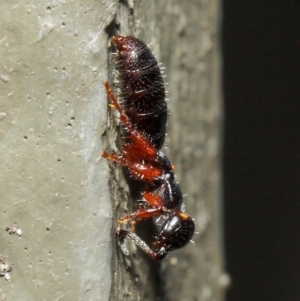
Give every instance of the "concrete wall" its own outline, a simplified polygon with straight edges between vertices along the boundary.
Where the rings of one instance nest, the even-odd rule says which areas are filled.
[[[104,160],[98,160],[101,150],[105,148],[100,139],[106,128],[107,104],[102,83],[107,77],[107,37],[102,27],[112,14],[114,7],[110,7],[110,2],[86,1],[0,1],[0,40],[0,168],[1,172],[0,185],[1,196],[0,221],[0,253],[4,261],[13,267],[10,283],[0,278],[0,296],[9,300],[108,300],[111,282],[111,236],[112,214],[108,183],[108,166]],[[5,231],[6,227],[12,227],[15,223],[22,231],[22,236],[12,235]]]
[[[70,1],[2,1],[0,8],[1,17],[0,24],[0,140],[1,162],[0,253],[4,261],[12,266],[10,282],[0,277],[0,296],[9,300],[153,300],[221,300],[228,277],[223,273],[221,224],[220,135],[222,109],[220,88],[219,1],[191,0],[185,2],[177,0],[161,1]],[[107,100],[102,83],[106,78],[112,79],[112,70],[107,53],[109,36],[116,33],[133,35],[150,44],[157,58],[165,66],[170,97],[169,108],[170,112],[166,153],[175,165],[177,178],[186,197],[186,211],[194,217],[199,234],[194,237],[195,244],[168,255],[161,265],[148,259],[129,243],[130,257],[125,258],[116,246],[113,236],[114,220],[131,207],[128,187],[120,168],[108,166],[105,160],[98,160],[102,149],[116,150],[118,128],[114,113],[107,110]],[[5,229],[12,226],[22,229],[22,235],[10,234]]]

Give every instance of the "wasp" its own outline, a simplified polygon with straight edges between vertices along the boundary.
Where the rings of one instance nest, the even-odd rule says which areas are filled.
[[[150,50],[142,41],[130,36],[114,36],[111,41],[116,49],[115,58],[116,74],[116,97],[106,80],[104,84],[111,107],[118,111],[120,120],[126,132],[126,138],[119,154],[103,152],[101,156],[109,160],[127,168],[129,175],[138,181],[145,183],[141,196],[138,209],[132,213],[124,216],[117,222],[116,233],[120,247],[125,255],[129,253],[124,242],[125,238],[131,239],[135,244],[152,258],[158,260],[163,259],[169,252],[183,247],[188,244],[194,235],[195,227],[193,219],[184,212],[183,198],[181,190],[175,179],[174,167],[168,158],[161,150],[165,140],[167,115],[166,93],[159,65]],[[164,221],[158,234],[150,246],[133,231],[124,230],[122,226],[130,222],[134,226],[137,222],[156,217],[163,217]]]

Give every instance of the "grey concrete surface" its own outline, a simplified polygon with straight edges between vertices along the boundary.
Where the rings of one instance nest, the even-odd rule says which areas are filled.
[[[0,1],[0,171],[0,254],[4,262],[12,266],[10,282],[0,277],[0,300],[133,300],[173,300],[222,300],[228,277],[223,273],[222,232],[221,164],[220,166],[222,108],[220,82],[219,12],[220,0],[181,0],[75,1]],[[106,161],[98,158],[103,149],[116,150],[117,122],[112,111],[107,112],[107,100],[102,83],[108,77],[112,81],[112,67],[108,62],[107,48],[108,36],[116,33],[134,35],[148,44],[166,69],[166,80],[170,98],[168,105],[170,111],[166,153],[176,168],[177,178],[185,197],[186,211],[195,218],[197,234],[194,239],[195,244],[171,253],[159,264],[148,259],[128,242],[130,257],[123,257],[113,239],[113,221],[131,207],[128,189],[121,168],[109,167]],[[21,237],[16,233],[10,235],[6,227],[23,230]],[[106,34],[104,27],[111,24]]]
[[[192,215],[195,219],[197,234],[193,237],[194,244],[170,255],[166,269],[167,292],[170,300],[174,301],[189,300],[209,301],[224,300],[224,291],[229,282],[229,276],[224,272],[223,253],[222,195],[221,162],[222,140],[222,122],[223,114],[221,80],[221,62],[220,36],[221,0],[190,0],[186,1],[172,0],[163,4],[159,18],[161,25],[161,58],[165,65],[170,96],[169,108],[170,112],[168,138],[167,142],[169,147],[170,157],[175,165],[177,177],[185,196],[186,211]]]
[[[100,152],[107,146],[101,139],[106,129],[107,101],[102,83],[107,77],[107,37],[103,28],[110,20],[115,8],[110,1],[89,0],[85,1],[8,1],[0,0],[0,171],[0,253],[3,260],[11,266],[10,281],[0,278],[0,300],[26,301],[41,300],[108,300],[111,286],[112,213],[108,183],[109,172],[107,162],[99,159]],[[11,229],[14,225],[22,231],[22,235],[8,234],[7,227]]]

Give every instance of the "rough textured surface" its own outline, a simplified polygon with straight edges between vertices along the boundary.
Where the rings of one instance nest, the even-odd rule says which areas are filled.
[[[220,122],[221,118],[219,44],[218,25],[219,1],[191,0],[184,2],[178,0],[160,1],[121,1],[112,6],[110,1],[51,1],[46,4],[35,1],[20,2],[15,1],[1,5],[0,36],[1,50],[0,63],[0,137],[1,163],[0,253],[4,261],[12,266],[11,281],[0,278],[0,297],[11,300],[109,300],[164,300],[221,300],[227,277],[223,275],[221,223],[220,158]],[[113,242],[112,221],[128,209],[129,190],[120,168],[109,168],[106,161],[98,160],[101,149],[116,150],[118,125],[113,112],[107,114],[107,102],[102,83],[109,76],[112,81],[112,66],[107,64],[107,33],[111,35],[116,33],[133,35],[148,43],[165,67],[171,100],[168,104],[170,112],[166,152],[174,164],[183,192],[188,194],[186,200],[186,211],[194,216],[199,234],[194,237],[195,244],[170,254],[161,264],[151,261],[129,243],[131,257],[125,258]],[[7,234],[6,227],[12,227],[15,222],[22,231],[22,237]]]
[[[164,8],[163,26],[169,34],[162,33],[162,59],[166,66],[170,97],[170,138],[168,144],[170,148],[170,156],[175,164],[177,173],[183,192],[188,194],[185,199],[187,212],[195,218],[196,230],[200,234],[194,236],[195,245],[186,248],[170,257],[167,269],[167,284],[170,300],[222,300],[224,286],[228,278],[223,274],[222,251],[222,209],[220,172],[221,126],[222,109],[220,85],[220,79],[219,16],[219,1],[189,1],[189,5],[180,1],[170,1]]]
[[[107,78],[107,37],[102,28],[113,12],[109,2],[87,1],[4,1],[0,7],[0,45],[0,110],[1,114],[0,129],[1,174],[0,185],[1,197],[0,220],[0,253],[3,259],[12,266],[11,281],[0,278],[0,299],[13,300],[108,300],[111,283],[111,277],[112,213],[108,185],[108,166],[104,160],[98,161],[100,152],[106,146],[101,143],[101,136],[106,129],[107,103],[102,82]],[[15,224],[22,230],[22,236],[10,235],[4,229]]]
[[[185,2],[173,0],[174,1],[148,1],[122,2],[119,8],[116,21],[118,32],[125,35],[132,34],[150,45],[157,58],[166,67],[166,71],[170,101],[168,105],[170,111],[166,153],[175,165],[178,180],[184,193],[189,194],[185,199],[187,212],[195,217],[196,227],[199,234],[194,236],[195,245],[190,245],[179,251],[170,253],[161,265],[147,261],[142,254],[131,249],[133,256],[126,261],[129,273],[122,275],[121,267],[126,266],[122,259],[117,267],[115,282],[120,285],[115,289],[116,294],[111,300],[121,300],[120,292],[125,286],[130,295],[123,296],[124,300],[222,300],[224,290],[229,280],[223,269],[222,211],[220,165],[222,108],[220,82],[219,16],[220,1],[192,1]],[[127,277],[131,274],[132,283]],[[134,278],[139,280],[134,284]]]

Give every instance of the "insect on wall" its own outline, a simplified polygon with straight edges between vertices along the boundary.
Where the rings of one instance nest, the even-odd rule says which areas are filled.
[[[161,149],[164,143],[166,132],[167,109],[165,88],[159,65],[148,47],[141,41],[131,36],[113,36],[112,42],[116,50],[114,61],[116,77],[116,95],[112,90],[108,82],[104,83],[111,108],[118,110],[120,120],[126,131],[126,139],[118,154],[103,152],[102,156],[108,160],[116,163],[127,168],[130,176],[143,184],[144,189],[140,196],[138,209],[118,220],[115,233],[122,252],[126,255],[130,254],[124,242],[126,238],[131,240],[153,259],[161,260],[171,251],[184,247],[193,237],[195,226],[193,220],[188,214],[184,213],[183,198],[181,190],[175,179],[174,168],[169,159],[162,153]],[[158,233],[153,240],[150,246],[135,233],[134,228],[136,222],[150,219],[156,217],[163,217],[163,224],[159,228]],[[126,229],[128,222],[133,226],[132,232]]]

